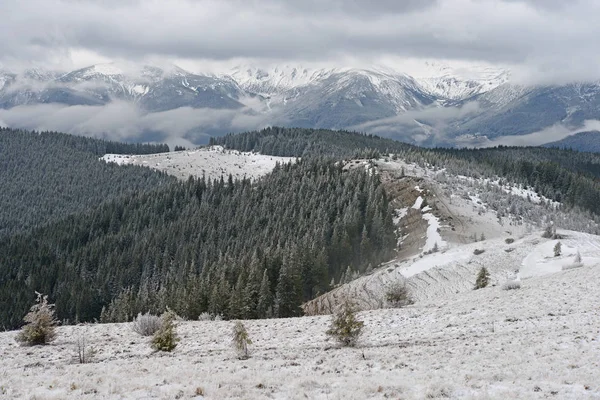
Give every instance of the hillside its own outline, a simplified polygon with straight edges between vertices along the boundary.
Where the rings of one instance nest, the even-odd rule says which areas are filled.
[[[579,151],[596,152],[596,153],[600,152],[600,132],[596,131],[590,131],[586,132],[581,132],[558,141],[549,143],[544,146],[549,147],[554,147],[577,150]]]
[[[112,398],[283,399],[446,398],[596,399],[600,397],[598,376],[600,347],[600,317],[598,313],[600,276],[600,266],[587,265],[581,268],[523,280],[522,289],[507,291],[494,287],[466,292],[447,298],[431,298],[402,309],[387,309],[363,312],[358,315],[365,323],[365,331],[358,348],[339,348],[324,335],[330,320],[328,316],[245,321],[252,343],[251,359],[239,361],[230,346],[229,334],[233,321],[186,321],[177,324],[181,342],[172,354],[153,353],[146,339],[133,332],[129,324],[99,324],[60,327],[56,341],[48,346],[28,348],[16,345],[14,332],[0,333],[0,391],[10,398]],[[82,336],[98,351],[92,364],[76,363],[76,340]]]
[[[103,202],[155,189],[168,184],[172,179],[165,175],[148,169],[131,166],[124,168],[99,162],[98,157],[108,152],[148,153],[165,151],[165,145],[123,144],[50,132],[37,133],[0,128],[0,237],[15,233],[24,232],[64,218],[69,215],[87,211]]]
[[[119,197],[28,232],[0,239],[0,304],[0,322],[5,328],[18,329],[36,290],[48,294],[63,322],[57,341],[45,347],[18,347],[13,330],[0,335],[0,394],[13,397],[60,398],[391,398],[598,398],[599,312],[600,244],[600,222],[595,198],[598,188],[598,156],[555,149],[505,148],[478,150],[423,149],[376,137],[347,132],[271,128],[213,141],[233,148],[218,147],[148,155],[87,154],[102,168],[158,174],[153,168],[179,177],[155,188]],[[125,323],[140,312],[162,313],[168,306],[186,320],[178,323],[181,342],[172,354],[157,353]],[[356,349],[339,348],[325,333],[335,307],[349,296],[362,310],[358,316],[365,321],[365,333]],[[244,319],[253,342],[251,359],[239,361],[229,346],[233,320]],[[386,295],[394,284],[407,285],[414,304],[392,309]],[[97,351],[93,364],[78,364],[75,357],[81,337]],[[488,288],[472,290],[481,266],[491,274]],[[228,321],[195,321],[208,314],[221,316]],[[557,238],[542,238],[544,228],[557,228]],[[515,281],[521,289],[503,290],[505,283]]]

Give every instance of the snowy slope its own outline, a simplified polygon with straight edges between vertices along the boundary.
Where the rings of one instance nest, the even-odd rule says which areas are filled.
[[[510,76],[510,72],[506,69],[488,65],[482,65],[470,63],[450,62],[429,60],[415,65],[405,66],[404,72],[410,74],[424,87],[431,93],[440,97],[453,100],[459,100],[466,99],[479,94],[487,92],[509,81]]]
[[[179,322],[178,331],[181,341],[172,354],[155,353],[150,349],[149,340],[134,333],[128,324],[84,325],[59,327],[57,340],[48,346],[20,348],[15,340],[16,332],[0,332],[0,393],[4,398],[51,399],[185,399],[383,399],[387,398],[420,399],[454,398],[463,399],[600,399],[600,309],[600,266],[585,267],[526,280],[520,290],[505,291],[497,287],[465,292],[448,299],[433,298],[402,309],[386,309],[362,312],[357,316],[365,322],[364,334],[357,348],[339,348],[325,335],[330,316],[245,321],[251,341],[251,359],[239,361],[231,348],[229,336],[233,321]],[[92,364],[76,363],[76,340],[82,336],[98,351]]]
[[[245,153],[233,150],[226,150],[219,146],[214,146],[195,150],[145,155],[128,155],[106,154],[100,159],[109,162],[113,162],[121,165],[126,164],[145,166],[162,171],[185,181],[190,175],[200,178],[204,176],[209,180],[222,178],[226,179],[231,174],[234,179],[248,178],[254,180],[272,171],[277,163],[283,164],[293,162],[295,158],[285,157],[267,156],[254,153]]]
[[[356,300],[362,309],[374,309],[386,306],[385,295],[391,285],[398,282],[407,284],[415,300],[452,297],[459,293],[472,290],[479,268],[486,267],[491,274],[493,284],[498,285],[516,277],[527,278],[559,271],[575,262],[575,255],[579,252],[585,266],[600,263],[600,236],[565,230],[561,242],[563,249],[562,256],[554,257],[553,248],[557,240],[542,239],[540,230],[551,221],[563,228],[582,229],[598,233],[600,228],[584,215],[571,211],[561,211],[557,203],[541,197],[530,188],[524,188],[494,179],[453,176],[443,170],[435,170],[387,158],[370,162],[352,161],[348,164],[357,167],[369,165],[375,173],[379,173],[389,193],[402,192],[402,196],[390,199],[395,210],[394,222],[398,229],[398,254],[396,258],[363,276],[338,286],[331,291],[307,303],[304,308],[308,314],[328,313],[347,296]]]

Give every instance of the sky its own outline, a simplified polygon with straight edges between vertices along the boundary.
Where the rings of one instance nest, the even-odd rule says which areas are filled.
[[[419,78],[428,77],[428,68],[424,68],[424,61],[450,66],[454,74],[467,79],[475,79],[474,72],[499,71],[495,68],[471,68],[476,65],[510,70],[510,82],[523,85],[554,84],[600,80],[600,24],[596,23],[600,12],[600,0],[167,0],[0,0],[0,68],[16,73],[33,67],[65,72],[99,63],[117,62],[119,67],[146,64],[162,66],[175,64],[195,73],[226,73],[239,64],[266,67],[283,64],[307,68],[338,67],[387,67]],[[23,105],[0,111],[0,125],[42,130],[54,130],[127,141],[165,140],[171,144],[203,143],[214,129],[237,131],[259,129],[281,121],[250,108],[241,113],[224,110],[181,108],[149,115],[133,104],[114,101],[104,106],[67,106],[59,104],[39,104]],[[385,134],[391,126],[401,126],[419,141],[424,132],[413,121],[427,121],[431,132],[442,132],[450,120],[480,112],[478,103],[461,106],[418,110],[352,127],[373,133]],[[546,127],[527,139],[532,143],[544,136],[570,134],[572,127]],[[168,136],[148,140],[147,133],[156,129]]]
[[[229,0],[3,0],[0,5],[3,22],[0,27],[0,63],[6,68],[16,69],[41,66],[67,70],[102,62],[121,60],[136,62],[173,62],[196,71],[228,67],[241,62],[262,65],[282,62],[342,66],[382,64],[400,64],[407,59],[439,59],[509,66],[518,80],[568,81],[600,78],[600,25],[596,22],[600,11],[600,1],[590,0]]]

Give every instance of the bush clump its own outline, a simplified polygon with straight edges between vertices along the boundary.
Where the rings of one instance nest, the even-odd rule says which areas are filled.
[[[517,280],[508,280],[510,281],[506,281],[502,286],[502,289],[505,290],[513,290],[520,289],[521,287],[521,282]]]
[[[232,345],[237,354],[238,358],[242,360],[248,359],[250,356],[249,349],[249,345],[253,343],[249,338],[247,331],[244,325],[241,321],[236,321],[233,327],[232,336]]]
[[[580,251],[578,251],[574,259],[573,263],[566,265],[562,267],[562,270],[567,270],[574,269],[578,268],[583,267],[583,264],[581,256],[579,252]]]
[[[134,319],[132,323],[132,330],[137,333],[143,336],[152,336],[160,329],[162,322],[160,317],[153,315],[149,313],[143,314],[140,312]]]
[[[36,302],[30,309],[29,313],[24,317],[25,325],[17,337],[17,341],[24,345],[42,345],[47,344],[54,340],[56,336],[55,328],[58,323],[55,316],[54,304],[49,304],[46,295],[36,292],[37,297]]]
[[[355,346],[362,332],[365,323],[357,319],[355,305],[347,299],[340,307],[337,312],[332,315],[332,320],[330,328],[326,333],[338,341],[343,346],[351,347]]]
[[[386,293],[386,300],[391,307],[395,308],[399,308],[408,305],[413,304],[413,301],[410,295],[410,292],[408,288],[405,283],[396,282],[390,285]]]
[[[168,310],[160,316],[161,324],[158,330],[154,333],[151,344],[154,349],[158,351],[164,351],[169,352],[175,349],[179,340],[176,331],[176,326],[174,322],[177,316],[173,311]]]
[[[490,275],[488,271],[484,266],[480,270],[476,279],[476,282],[474,288],[476,290],[481,289],[487,287],[489,283]]]

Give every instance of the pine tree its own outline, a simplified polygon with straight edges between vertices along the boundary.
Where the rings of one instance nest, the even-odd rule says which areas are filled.
[[[562,249],[562,245],[560,241],[556,243],[553,249],[554,255],[554,257],[559,257],[561,254]]]
[[[300,280],[289,259],[281,267],[276,294],[276,313],[278,317],[295,317],[301,315],[301,287]]]
[[[172,310],[168,310],[161,315],[161,326],[154,334],[151,342],[152,348],[158,351],[164,351],[169,352],[175,349],[179,340],[178,336],[176,332],[176,327],[174,322],[176,318],[176,314]]]
[[[250,355],[248,345],[252,344],[246,329],[244,325],[241,321],[236,321],[233,327],[232,334],[232,345],[237,354],[238,358],[242,360],[248,359]]]
[[[257,312],[258,318],[268,318],[272,316],[272,296],[268,274],[268,272],[265,268],[263,275],[260,287],[259,296],[257,307]]]
[[[480,270],[476,279],[475,287],[474,288],[475,290],[487,287],[489,283],[490,275],[488,271],[484,266]]]
[[[330,328],[328,329],[326,333],[338,341],[343,346],[355,346],[362,332],[365,323],[357,319],[355,305],[347,299],[341,306],[336,313],[333,314]]]
[[[46,344],[54,340],[56,336],[55,328],[58,322],[55,318],[54,304],[48,304],[47,296],[40,293],[36,292],[37,297],[36,302],[31,308],[29,313],[24,317],[25,325],[17,336],[17,341],[23,344],[30,345],[41,345]]]

